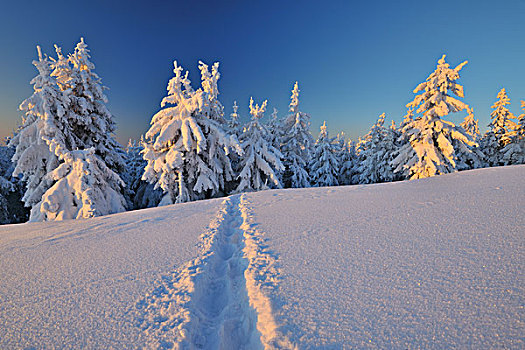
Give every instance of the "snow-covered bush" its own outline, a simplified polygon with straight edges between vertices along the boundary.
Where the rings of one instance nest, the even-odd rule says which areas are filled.
[[[278,176],[278,172],[285,170],[281,160],[282,156],[281,152],[272,145],[271,137],[267,129],[261,122],[266,109],[267,101],[264,101],[260,107],[258,104],[253,105],[253,98],[251,98],[249,107],[252,118],[240,136],[241,146],[243,151],[243,155],[239,164],[238,173],[239,184],[237,187],[236,192],[260,190],[271,188],[282,188],[281,182]]]
[[[314,141],[310,132],[310,117],[306,113],[299,111],[299,92],[298,83],[296,82],[292,91],[291,100],[289,108],[290,113],[284,122],[281,140],[281,150],[283,154],[283,164],[285,168],[283,175],[283,183],[284,187],[301,188],[310,186],[310,178],[308,169],[308,165],[311,163],[312,149]],[[278,131],[282,128],[276,128]]]
[[[329,137],[325,121],[320,129],[319,135],[314,146],[314,150],[311,167],[311,175],[312,185],[316,187],[329,186],[337,186],[338,184],[339,166],[336,154],[337,147],[333,140],[335,139]]]
[[[175,60],[174,65],[175,76],[168,83],[168,94],[161,102],[162,109],[153,116],[150,129],[146,133],[144,143],[144,158],[147,162],[143,178],[165,192],[160,205],[185,202],[224,195],[227,183],[232,181],[234,176],[228,154],[233,148],[237,153],[242,153],[236,137],[228,133],[227,123],[223,116],[223,108],[218,99],[218,89],[217,82],[219,78],[218,63],[214,64],[210,73],[206,64],[199,62],[201,74],[201,88],[194,90],[188,77],[188,71],[183,76],[182,69]]]
[[[403,178],[415,179],[453,172],[461,169],[463,164],[458,157],[458,152],[471,153],[475,157],[471,150],[477,144],[472,138],[462,127],[458,127],[451,122],[440,119],[450,113],[458,112],[467,108],[466,104],[453,96],[464,97],[463,87],[455,82],[460,77],[459,72],[468,61],[462,63],[453,69],[449,68],[449,64],[445,62],[445,55],[439,60],[436,70],[422,83],[417,86],[413,93],[423,92],[417,96],[406,107],[414,108],[415,112],[422,114],[413,120],[408,122],[402,127],[399,141],[401,145],[397,157],[391,162],[395,172],[400,173]]]

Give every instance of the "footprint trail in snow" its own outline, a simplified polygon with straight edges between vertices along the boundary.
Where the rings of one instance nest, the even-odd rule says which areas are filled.
[[[269,295],[276,290],[279,274],[275,257],[270,254],[263,243],[263,238],[252,223],[252,216],[245,195],[226,198],[223,202],[216,218],[211,222],[207,231],[200,238],[200,255],[163,278],[152,292],[138,302],[136,306],[139,312],[138,323],[143,330],[147,341],[146,348],[185,349],[291,349],[295,348],[280,331],[273,314],[273,308]]]

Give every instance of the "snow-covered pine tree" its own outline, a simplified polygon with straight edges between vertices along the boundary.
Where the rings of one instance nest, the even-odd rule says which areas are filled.
[[[504,164],[524,164],[525,162],[525,101],[521,100],[521,106],[524,111],[524,113],[518,117],[518,121],[516,125],[514,134],[511,138],[510,142],[503,148],[501,152],[503,155],[502,160]]]
[[[457,169],[459,170],[476,169],[485,166],[485,156],[477,143],[481,138],[478,125],[478,120],[474,118],[474,113],[473,108],[467,106],[467,115],[464,120],[460,125],[465,131],[477,144],[473,146],[468,146],[464,143],[460,143],[454,142],[454,146],[457,158]]]
[[[124,171],[124,151],[114,137],[116,126],[113,116],[106,106],[108,100],[104,93],[107,87],[103,86],[100,77],[94,72],[95,66],[90,60],[90,51],[82,38],[76,46],[73,53],[66,59],[62,54],[60,48],[56,47],[58,58],[54,63],[54,70],[51,74],[56,77],[65,97],[67,113],[61,120],[64,140],[53,139],[49,140],[52,151],[56,153],[62,151],[55,151],[55,147],[63,148],[66,152],[80,149],[87,149],[93,147],[97,156],[106,163],[108,167],[119,174]]]
[[[240,117],[238,113],[238,106],[236,101],[234,101],[233,107],[233,111],[230,115],[230,119],[228,121],[228,125],[230,128],[231,133],[237,137],[242,133],[242,127],[240,121]]]
[[[464,121],[459,125],[464,128],[467,133],[471,135],[471,136],[474,141],[478,141],[481,137],[480,130],[479,132],[478,120],[474,118],[474,113],[473,108],[469,107],[467,107],[467,115],[464,119]]]
[[[53,186],[45,192],[40,205],[33,208],[31,214],[31,221],[45,221],[87,218],[125,211],[126,202],[120,191],[125,185],[119,176],[112,170],[95,154],[95,148],[65,152],[61,157],[62,163],[48,175],[55,181]]]
[[[357,159],[356,150],[356,146],[355,141],[349,140],[345,145],[342,150],[341,155],[339,159],[340,169],[338,180],[339,185],[350,185],[354,183],[352,179],[356,174],[356,167]]]
[[[34,90],[32,95],[21,103],[19,109],[25,114],[22,118],[22,124],[9,143],[9,147],[15,150],[12,160],[15,166],[12,176],[21,178],[26,188],[22,199],[26,207],[34,207],[41,201],[43,194],[53,185],[53,180],[46,175],[58,167],[59,163],[59,155],[52,151],[46,141],[53,140],[56,136],[60,136],[58,120],[64,117],[65,111],[63,107],[63,96],[54,78],[50,76],[51,70],[50,62],[46,56],[42,55],[41,49],[37,45],[38,55],[38,60],[34,60],[33,65],[38,69],[38,75],[30,81]]]
[[[403,119],[400,125],[399,130],[401,130],[408,124],[414,121],[414,108],[413,106],[409,106],[407,110],[407,112],[403,118]]]
[[[155,186],[141,179],[147,162],[143,158],[142,153],[144,149],[140,143],[130,139],[126,148],[126,155],[125,160],[126,166],[126,170],[122,178],[126,184],[127,188],[132,191],[132,198],[133,209],[139,209],[157,206],[162,198],[162,190],[153,188]]]
[[[490,130],[493,131],[500,145],[504,146],[510,142],[510,140],[515,133],[517,126],[514,120],[515,116],[510,112],[506,106],[510,104],[510,100],[507,95],[506,91],[503,87],[497,95],[498,100],[493,104],[492,108],[494,109],[491,114],[492,121],[489,125]]]
[[[314,146],[314,151],[311,166],[311,173],[312,185],[316,187],[331,186],[338,186],[339,165],[336,155],[336,147],[334,143],[334,139],[329,138],[328,131],[327,132],[326,122],[324,122],[320,129],[319,135]]]
[[[278,172],[285,170],[281,161],[282,153],[271,144],[271,137],[265,126],[261,123],[267,104],[266,99],[261,106],[253,103],[253,98],[251,98],[249,107],[252,118],[245,128],[243,134],[240,136],[241,146],[243,150],[243,156],[239,165],[238,178],[240,182],[235,192],[264,190],[271,187],[278,188],[282,188],[281,182],[278,176]]]
[[[346,161],[348,154],[347,146],[345,140],[345,133],[343,132],[339,132],[336,136],[335,141],[334,139],[335,153],[336,157],[340,168],[340,170],[338,174],[338,181],[339,185],[344,183],[342,168],[343,163]]]
[[[357,175],[358,179],[358,183],[369,184],[367,183],[389,182],[394,180],[395,176],[390,162],[393,158],[395,147],[394,141],[395,137],[391,128],[384,128],[385,117],[385,113],[382,113],[375,124],[364,138],[364,142],[360,143],[360,150],[358,154]]]
[[[488,126],[489,130],[486,132],[481,141],[481,148],[486,157],[487,166],[496,166],[508,164],[504,159],[504,155],[503,150],[507,144],[509,144],[516,133],[517,125],[512,119],[515,119],[514,115],[510,112],[506,106],[510,104],[510,100],[507,95],[506,90],[502,87],[497,96],[497,101],[492,105],[491,122]]]
[[[19,106],[25,113],[23,124],[10,143],[15,149],[13,160],[16,164],[14,176],[21,175],[28,186],[23,198],[26,206],[31,207],[30,221],[59,220],[72,217],[60,214],[53,214],[55,209],[60,213],[62,207],[72,205],[80,211],[87,205],[91,208],[82,215],[75,217],[87,217],[88,212],[94,215],[103,215],[123,210],[119,202],[125,198],[114,199],[112,193],[124,193],[122,181],[103,182],[107,179],[119,178],[113,170],[122,170],[124,166],[119,147],[113,136],[114,124],[112,117],[105,106],[105,97],[102,93],[103,87],[99,84],[100,80],[91,70],[95,67],[89,60],[88,52],[83,40],[77,46],[75,53],[66,60],[57,47],[58,59],[51,62],[39,52],[39,61],[34,62],[40,74],[33,81],[35,93]],[[82,152],[87,148],[95,149],[99,150],[85,158],[85,162],[108,162],[109,167],[97,167],[111,174],[103,174],[95,181],[85,181],[82,187],[71,187],[69,195],[83,200],[79,203],[59,202],[60,196],[54,196],[52,209],[43,201],[54,193],[63,172],[57,172],[57,168],[73,167],[71,151]],[[88,189],[85,184],[91,184],[101,190],[112,194],[111,200],[109,204],[93,190]],[[67,181],[73,181],[70,175]],[[73,192],[82,189],[82,193]]]
[[[277,149],[281,151],[281,142],[283,138],[284,134],[283,127],[283,122],[278,116],[278,110],[275,108],[273,108],[273,111],[269,118],[268,122],[266,125],[270,138],[272,145]]]
[[[289,107],[289,114],[284,123],[283,132],[281,140],[281,148],[284,158],[283,162],[285,169],[283,175],[283,182],[285,187],[300,188],[310,186],[310,178],[308,169],[308,165],[311,163],[312,149],[314,141],[310,132],[310,117],[306,113],[299,111],[299,92],[298,83],[296,82],[292,91],[291,100]]]
[[[219,64],[215,62],[210,73],[207,64],[199,62],[199,68],[201,72],[201,88],[194,90],[188,77],[188,72],[182,74],[183,69],[174,61],[174,76],[168,83],[168,94],[161,102],[162,109],[153,116],[150,128],[145,135],[144,148],[144,158],[147,162],[143,178],[165,192],[160,205],[178,203],[219,196],[224,194],[227,183],[233,180],[233,172],[228,154],[232,148],[241,155],[242,151],[236,137],[228,133],[228,125],[223,116],[223,108],[218,99]]]
[[[465,151],[477,145],[470,135],[466,133],[462,127],[458,127],[451,122],[440,119],[450,113],[458,112],[467,108],[466,104],[453,96],[464,97],[463,87],[455,82],[460,77],[459,72],[468,61],[462,63],[453,69],[449,68],[449,64],[445,62],[445,55],[439,60],[436,70],[422,83],[417,86],[413,93],[423,93],[415,96],[415,100],[406,105],[409,109],[413,107],[416,113],[423,114],[407,124],[401,129],[402,134],[400,142],[401,146],[399,153],[392,163],[395,172],[400,173],[403,178],[415,179],[453,172],[459,170],[457,150]]]

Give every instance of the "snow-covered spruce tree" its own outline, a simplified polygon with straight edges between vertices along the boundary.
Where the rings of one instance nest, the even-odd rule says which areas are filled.
[[[459,72],[468,61],[462,63],[453,69],[449,68],[449,64],[445,62],[445,55],[439,60],[436,70],[422,83],[417,86],[413,93],[423,92],[416,96],[414,100],[407,105],[408,109],[414,108],[416,113],[422,114],[412,121],[407,123],[401,130],[402,134],[399,141],[401,147],[397,156],[392,162],[395,172],[401,174],[402,178],[415,179],[453,172],[462,169],[463,163],[458,158],[457,151],[468,152],[477,145],[472,138],[462,127],[458,127],[451,122],[440,119],[450,113],[458,112],[467,108],[467,105],[453,96],[464,97],[463,87],[455,82],[460,77]]]
[[[384,128],[385,114],[383,113],[364,139],[364,142],[360,144],[360,151],[358,155],[358,163],[357,167],[358,183],[369,184],[367,183],[389,182],[394,180],[395,176],[390,162],[393,158],[395,147],[394,143],[395,137],[391,128]]]
[[[30,221],[59,220],[73,216],[60,214],[64,207],[72,205],[84,214],[75,217],[88,217],[88,215],[103,215],[124,210],[120,201],[113,198],[113,192],[121,194],[124,190],[123,182],[119,181],[104,182],[105,179],[119,178],[113,170],[124,168],[118,145],[113,137],[114,125],[111,115],[104,106],[104,98],[98,76],[90,71],[94,66],[89,62],[85,45],[82,40],[73,54],[67,61],[57,47],[58,59],[51,62],[39,52],[39,61],[34,62],[40,74],[33,81],[35,93],[19,106],[25,113],[23,124],[10,143],[15,149],[13,160],[16,164],[14,176],[21,174],[27,189],[23,198],[26,206],[31,207]],[[98,167],[111,172],[94,181],[84,181],[85,184],[92,184],[109,197],[100,196],[85,186],[72,186],[70,195],[76,198],[82,198],[81,202],[72,204],[68,202],[57,203],[60,196],[55,196],[53,205],[45,204],[43,199],[51,195],[60,178],[56,170],[72,160],[71,151],[80,152],[95,145],[99,151],[88,158],[91,163],[93,157],[98,158],[98,162],[107,162],[115,168]],[[82,209],[84,205],[89,206],[86,210]],[[113,204],[108,206],[107,199]],[[75,190],[83,190],[76,194]]]
[[[106,165],[95,153],[95,148],[65,152],[61,157],[62,163],[48,175],[55,181],[53,186],[44,193],[39,210],[39,221],[44,221],[87,218],[125,211],[126,202],[120,191],[125,185],[119,176]],[[35,217],[34,208],[30,216]]]
[[[503,150],[507,144],[509,144],[516,133],[517,125],[512,119],[515,119],[514,115],[510,112],[506,106],[510,104],[510,100],[507,95],[504,88],[499,91],[497,96],[497,100],[491,108],[493,109],[491,116],[491,123],[488,124],[489,129],[485,134],[480,143],[481,148],[486,157],[487,166],[494,166],[505,165],[506,161],[503,159],[504,155]]]
[[[201,88],[194,90],[188,77],[188,72],[182,74],[183,69],[174,61],[174,76],[168,83],[168,94],[161,102],[162,109],[153,116],[150,129],[146,133],[144,143],[144,158],[147,162],[143,179],[162,189],[165,194],[160,205],[185,202],[224,195],[227,183],[233,180],[233,172],[228,154],[232,148],[241,155],[242,151],[236,137],[228,133],[228,125],[223,116],[223,108],[218,99],[219,64],[215,62],[210,73],[207,64],[199,62],[199,68],[201,72]]]
[[[474,113],[473,108],[469,107],[467,107],[467,115],[464,119],[464,121],[459,125],[464,128],[467,133],[471,135],[471,136],[474,141],[478,141],[481,137],[480,130],[479,132],[478,120],[474,118]]]
[[[335,152],[336,158],[340,168],[340,170],[338,174],[338,182],[340,185],[344,183],[343,179],[342,170],[342,164],[346,161],[348,153],[347,150],[347,146],[345,140],[345,133],[343,132],[339,132],[336,136],[335,141],[334,139]]]
[[[356,174],[357,155],[356,154],[356,146],[355,141],[349,140],[343,148],[338,161],[340,165],[340,170],[338,180],[339,185],[350,185],[354,183],[352,179]]]
[[[233,107],[233,111],[230,115],[230,119],[228,121],[228,125],[230,129],[230,132],[237,137],[242,133],[242,126],[240,122],[240,117],[238,113],[238,106],[236,101],[234,101]]]
[[[162,198],[162,190],[153,188],[155,186],[141,179],[144,173],[144,169],[147,163],[143,158],[142,153],[144,148],[141,143],[138,143],[130,139],[126,151],[125,161],[126,165],[126,170],[122,178],[126,184],[127,188],[132,191],[132,199],[133,209],[139,209],[157,206]]]
[[[65,113],[62,93],[58,87],[54,78],[50,76],[51,66],[47,57],[43,56],[39,46],[37,46],[39,60],[34,60],[33,65],[38,69],[38,75],[30,81],[34,90],[32,96],[23,101],[19,108],[25,114],[22,118],[22,124],[9,143],[9,147],[15,150],[12,160],[15,165],[13,176],[17,177],[21,176],[22,181],[25,185],[24,195],[22,199],[26,207],[35,208],[40,202],[44,193],[52,186],[53,180],[46,175],[59,166],[59,156],[49,148],[48,141],[61,136],[59,120],[64,117]]]
[[[116,125],[113,116],[106,106],[108,100],[104,93],[107,88],[101,84],[101,78],[94,72],[95,66],[90,60],[90,51],[82,38],[76,46],[73,53],[66,59],[62,54],[60,48],[56,47],[58,58],[54,63],[54,69],[52,73],[56,78],[65,98],[67,112],[61,121],[64,136],[63,140],[52,139],[48,141],[52,151],[56,153],[61,151],[55,151],[55,146],[69,151],[81,149],[95,148],[95,153],[111,169],[119,174],[124,171],[124,151],[115,138]]]
[[[311,172],[312,186],[318,187],[329,186],[338,186],[339,165],[336,155],[336,147],[334,143],[334,139],[329,138],[328,131],[327,132],[326,122],[324,122],[320,129],[319,135],[314,146],[314,151],[310,168]]]
[[[459,170],[474,169],[484,167],[486,163],[485,156],[481,150],[478,143],[477,143],[481,138],[478,125],[478,120],[474,118],[473,108],[467,106],[467,115],[464,120],[460,125],[476,144],[473,146],[468,146],[464,144],[460,144],[454,143],[457,159],[457,169]]]
[[[524,164],[525,162],[525,101],[521,100],[521,106],[524,111],[518,118],[518,122],[515,127],[515,131],[508,144],[503,148],[501,152],[503,155],[502,160],[504,164]]]
[[[238,176],[239,184],[235,192],[264,190],[270,188],[282,188],[281,182],[278,176],[278,172],[285,170],[281,161],[282,153],[271,144],[271,137],[265,126],[261,123],[267,104],[266,99],[261,106],[253,103],[253,98],[251,98],[249,107],[252,118],[245,128],[243,134],[240,136],[241,146],[243,150],[243,156],[241,159],[238,170]]]
[[[274,107],[272,112],[266,125],[272,145],[277,149],[281,151],[281,143],[283,139],[284,134],[283,127],[283,121],[278,116],[278,110]]]
[[[414,108],[415,107],[411,106],[409,108],[408,106],[407,112],[403,118],[402,122],[400,123],[399,130],[401,130],[408,124],[409,124],[414,121]]]
[[[300,188],[305,187],[310,187],[310,178],[308,169],[308,165],[311,163],[312,149],[314,141],[310,132],[310,117],[306,113],[299,111],[299,92],[298,83],[296,82],[292,91],[291,100],[289,108],[290,113],[284,122],[283,133],[281,140],[281,148],[284,158],[283,162],[285,169],[283,175],[283,179],[284,187]]]

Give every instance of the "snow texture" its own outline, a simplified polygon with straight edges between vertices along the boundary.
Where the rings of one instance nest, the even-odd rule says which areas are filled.
[[[521,349],[525,346],[523,312],[525,254],[524,243],[525,165],[472,170],[417,181],[321,188],[274,190],[117,214],[85,220],[4,225],[0,229],[0,349],[72,348],[221,348],[316,349],[364,348],[379,349],[434,348]]]

